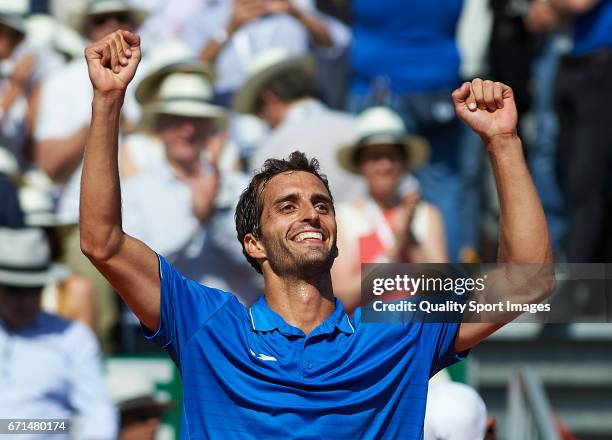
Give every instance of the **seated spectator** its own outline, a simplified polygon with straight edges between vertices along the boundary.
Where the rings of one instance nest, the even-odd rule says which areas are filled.
[[[424,440],[483,440],[487,431],[487,410],[484,402],[480,396],[473,388],[461,383],[445,381],[445,382],[430,383],[428,393],[424,429]]]
[[[121,140],[119,156],[120,175],[122,179],[133,177],[145,169],[165,161],[165,157],[163,144],[146,120],[143,120],[136,131],[125,135]],[[170,40],[156,46],[154,51],[148,52],[144,60],[150,73],[143,76],[140,81],[143,85],[140,90],[157,87],[159,82],[159,75],[168,68],[172,68],[178,64],[194,64],[195,62],[189,49],[184,42],[177,40]],[[219,160],[220,171],[237,169],[238,153],[233,145],[225,144]],[[208,64],[200,63],[202,70],[209,70]]]
[[[57,314],[67,319],[80,321],[95,330],[96,313],[94,288],[91,282],[86,278],[73,272],[65,265],[60,265],[66,270],[66,276],[63,280],[49,282],[44,286],[42,296],[42,307],[45,312]],[[63,224],[55,215],[52,202],[48,193],[42,188],[29,181],[30,172],[25,177],[27,184],[20,187],[19,192],[19,201],[25,217],[25,224],[30,227],[43,229],[50,245],[51,261],[58,265],[63,253],[61,237],[61,229],[69,225]]]
[[[412,188],[406,188],[400,183],[405,172],[414,169],[426,160],[429,152],[427,144],[422,138],[407,135],[401,118],[388,108],[376,107],[362,113],[357,120],[358,140],[338,151],[338,161],[346,170],[359,175],[367,182],[369,193],[364,199],[338,204],[336,212],[339,255],[332,269],[333,282],[346,310],[353,310],[360,303],[361,263],[397,262],[444,263],[447,259],[443,224],[440,213],[433,205],[419,200],[418,193]]]
[[[233,220],[234,207],[248,177],[235,172],[219,172],[218,163],[225,139],[220,127],[226,116],[224,109],[211,103],[212,89],[209,70],[202,63],[192,64],[178,63],[151,73],[137,88],[136,97],[143,106],[145,118],[164,146],[165,160],[124,181],[122,185],[123,213],[123,224],[125,232],[138,238],[169,259],[189,277],[219,288],[233,290],[248,304],[260,294],[252,285],[256,275],[244,259],[240,244],[236,241]]]
[[[45,74],[62,64],[59,58],[32,48],[26,39],[26,24],[24,16],[27,11],[26,2],[1,2],[0,7],[0,145],[14,154],[18,161],[20,168],[24,168],[29,158],[30,154],[27,148],[32,132],[32,126],[35,110],[34,100],[38,84]]]
[[[88,75],[87,66],[81,56],[45,79],[41,86],[38,114],[34,131],[34,154],[36,163],[47,175],[55,185],[53,198],[56,202],[58,219],[67,224],[78,224],[78,196],[80,189],[80,166],[89,126],[93,93]],[[97,328],[105,353],[112,350],[110,333],[117,321],[118,313],[116,301],[109,284],[97,272],[81,252],[76,225],[63,233],[64,260],[73,271],[88,278],[94,285],[99,313]],[[69,22],[87,39],[96,40],[117,29],[135,30],[147,15],[142,11],[129,5],[126,0],[89,0],[84,11],[71,15]],[[133,86],[127,89],[123,116],[124,126],[134,125],[140,118],[139,107],[133,96]]]
[[[256,169],[262,166],[266,159],[286,157],[297,148],[318,159],[328,179],[332,192],[339,201],[366,195],[365,185],[359,178],[344,170],[337,164],[336,155],[337,149],[354,138],[355,122],[353,116],[328,109],[323,103],[316,98],[316,87],[315,82],[316,68],[314,59],[308,55],[292,56],[285,49],[275,48],[262,53],[254,60],[249,77],[245,83],[236,93],[234,99],[234,109],[241,113],[258,115],[272,128],[270,134],[264,138],[251,159],[251,168]]]
[[[248,65],[259,53],[273,47],[282,47],[293,55],[302,55],[308,52],[312,42],[318,53],[325,57],[336,57],[345,51],[351,41],[350,32],[342,23],[317,11],[312,0],[229,0],[217,2],[209,2],[186,23],[183,38],[203,61],[213,63],[218,76],[215,89],[219,102],[229,104],[233,93],[246,79]]]
[[[71,180],[78,182],[79,178],[75,173],[81,162],[82,150],[86,140],[91,110],[92,92],[88,77],[86,63],[79,57],[54,74],[43,83],[41,93],[38,115],[34,134],[35,140],[35,156],[38,166],[50,177],[53,182],[61,186]],[[144,12],[129,6],[127,2],[120,0],[90,0],[85,12],[73,15],[70,22],[86,39],[94,41],[99,39],[103,36],[120,28],[130,30],[135,30],[145,17]],[[132,94],[128,93],[126,100],[126,118],[134,124],[139,119],[139,110]],[[76,219],[77,213],[74,208],[72,214]]]
[[[463,4],[463,0],[443,0],[435,7],[421,0],[360,0],[350,2],[354,43],[351,47],[350,65],[350,83],[348,105],[351,112],[356,113],[377,105],[387,106],[399,113],[410,132],[426,137],[431,147],[431,159],[414,173],[421,185],[423,199],[433,203],[442,212],[447,238],[447,249],[450,261],[460,261],[460,254],[472,255],[477,247],[478,203],[478,167],[483,151],[456,115],[450,93],[462,83],[459,74],[460,56],[456,39],[457,25]]]
[[[84,325],[41,311],[41,293],[43,285],[56,278],[57,271],[50,264],[50,251],[42,231],[33,229],[0,229],[0,364],[2,371],[0,378],[0,414],[6,419],[70,419],[78,424],[78,438],[105,440],[115,439],[117,434],[117,417],[102,377],[98,344],[92,332]],[[75,437],[67,433],[52,437],[66,439]]]

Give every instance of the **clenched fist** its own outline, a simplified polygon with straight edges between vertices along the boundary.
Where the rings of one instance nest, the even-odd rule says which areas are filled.
[[[95,92],[105,94],[124,91],[134,76],[141,57],[140,37],[125,30],[118,30],[91,44],[85,51],[85,56],[88,66],[89,76]]]
[[[517,112],[512,90],[509,86],[502,83],[477,78],[470,82],[466,82],[459,88],[453,92],[452,96],[457,115],[483,139],[486,145],[498,136],[515,136],[517,125]]]

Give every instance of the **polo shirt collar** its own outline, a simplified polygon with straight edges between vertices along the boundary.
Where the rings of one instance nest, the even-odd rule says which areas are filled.
[[[262,295],[254,305],[248,309],[251,326],[254,332],[269,332],[275,330],[286,336],[305,336],[301,330],[286,323],[282,317],[269,308],[264,295]],[[336,328],[340,331],[347,334],[351,334],[355,332],[354,327],[348,316],[344,311],[341,301],[335,298],[335,309],[329,317],[312,331],[308,336],[313,336],[319,334],[330,334],[334,332]]]

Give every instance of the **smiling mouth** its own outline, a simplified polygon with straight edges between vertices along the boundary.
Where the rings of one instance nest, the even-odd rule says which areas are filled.
[[[292,240],[293,241],[301,243],[319,243],[323,241],[323,234],[320,232],[310,231],[306,231],[308,232],[303,232],[296,235]]]

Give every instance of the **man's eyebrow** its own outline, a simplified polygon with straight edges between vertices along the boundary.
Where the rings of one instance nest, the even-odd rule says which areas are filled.
[[[280,196],[271,203],[274,205],[278,205],[288,201],[296,201],[300,199],[300,195],[297,193],[292,193]]]
[[[332,202],[331,198],[327,195],[323,193],[316,193],[311,196],[311,200],[316,201],[321,201],[325,202],[329,204],[332,204]]]

